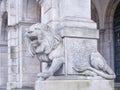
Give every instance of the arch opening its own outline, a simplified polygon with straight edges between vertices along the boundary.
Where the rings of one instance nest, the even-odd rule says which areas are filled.
[[[115,80],[117,82],[115,83],[120,83],[120,3],[119,3],[115,11],[113,19],[113,27],[114,41],[114,59],[115,63],[114,64],[116,65],[114,65],[116,76],[117,76]]]
[[[119,32],[117,32],[117,29],[115,30],[117,24],[116,24],[117,22],[116,21],[118,17],[117,18],[117,14],[119,14],[120,11],[118,10],[119,12],[117,12],[117,8],[119,8],[120,10],[120,0],[110,0],[107,7],[105,17],[105,23],[104,21],[105,26],[104,29],[105,27],[104,35],[104,39],[105,43],[107,40],[107,43],[105,44],[103,44],[103,48],[106,47],[107,47],[108,51],[106,52],[107,51],[103,51],[109,56],[106,56],[110,58],[108,59],[110,63],[110,65],[115,72],[117,77],[115,81],[115,86],[118,87],[120,86],[120,79],[119,81],[120,77],[119,75],[120,71],[120,68],[119,70],[120,66],[119,61],[116,59],[118,59],[119,51],[116,49],[118,49],[117,47],[118,41],[116,41],[120,38],[116,35],[119,35]]]

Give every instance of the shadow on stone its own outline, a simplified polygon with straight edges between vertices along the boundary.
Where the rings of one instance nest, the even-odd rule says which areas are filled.
[[[15,88],[11,90],[34,90],[34,88],[32,87],[23,87],[21,88]]]

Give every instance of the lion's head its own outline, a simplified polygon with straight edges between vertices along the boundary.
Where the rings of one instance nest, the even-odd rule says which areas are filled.
[[[41,52],[41,49],[45,52],[42,53],[47,53],[47,54],[51,52],[51,51],[57,47],[57,46],[61,41],[61,37],[56,33],[52,32],[49,26],[44,24],[42,24],[38,23],[33,25],[29,28],[30,30],[26,33],[26,37],[27,37],[29,41],[28,44],[28,49],[29,47],[34,49],[30,49],[32,50],[35,49],[33,50],[37,52],[35,53]],[[38,48],[39,46],[40,48]]]
[[[47,25],[38,23],[37,24],[33,24],[32,27],[31,25],[28,32],[26,32],[26,36],[32,41],[38,38],[37,36],[42,34],[43,31],[47,31],[49,27]]]

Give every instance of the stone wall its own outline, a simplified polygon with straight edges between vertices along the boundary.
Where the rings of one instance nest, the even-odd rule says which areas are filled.
[[[8,71],[8,90],[10,90],[12,88],[21,88],[25,86],[34,86],[34,82],[36,78],[37,73],[40,71],[40,66],[38,61],[33,58],[29,55],[28,54],[27,49],[24,44],[25,42],[25,37],[24,35],[26,31],[28,31],[30,26],[35,23],[40,22],[40,5],[39,7],[37,2],[36,4],[36,0],[20,0],[16,1],[12,0],[9,0],[8,3],[8,37]]]

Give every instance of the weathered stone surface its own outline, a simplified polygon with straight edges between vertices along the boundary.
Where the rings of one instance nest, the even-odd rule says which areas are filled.
[[[110,80],[48,80],[44,81],[36,82],[35,90],[114,90],[114,81]]]
[[[70,0],[61,0],[60,3],[60,17],[63,18],[68,16],[73,17],[89,18],[89,20],[91,16],[90,13],[90,0],[82,0],[78,1],[80,0],[73,1],[75,0],[68,1]],[[84,6],[84,10],[83,12],[83,8]],[[74,14],[73,12],[74,10]]]
[[[89,59],[90,54],[95,51],[97,50],[96,45],[97,45],[97,41],[95,40],[87,39],[73,38],[65,38],[65,53],[67,57],[65,58],[67,59],[66,62],[67,70],[67,74],[76,74],[73,69],[72,67],[76,66],[75,65],[87,67],[90,66]]]

